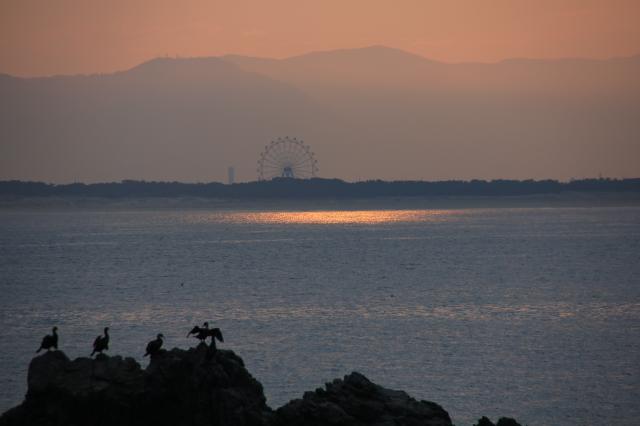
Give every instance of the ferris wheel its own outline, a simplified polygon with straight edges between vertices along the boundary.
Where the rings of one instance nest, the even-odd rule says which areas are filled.
[[[270,142],[261,153],[258,162],[257,172],[259,180],[269,180],[277,177],[290,178],[301,178],[303,179],[315,177],[318,170],[318,163],[313,153],[308,145],[305,145],[303,141],[295,138],[283,137]]]

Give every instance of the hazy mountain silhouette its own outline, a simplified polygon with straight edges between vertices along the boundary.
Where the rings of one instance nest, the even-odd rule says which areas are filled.
[[[640,81],[635,76],[640,64],[640,56],[607,60],[573,59],[544,60],[532,59],[510,59],[495,63],[457,63],[451,64],[434,61],[396,49],[380,46],[374,46],[358,49],[348,49],[310,53],[281,60],[267,59],[230,55],[223,57],[247,70],[258,72],[280,80],[296,84],[301,88],[308,89],[316,86],[325,89],[330,86],[342,88],[346,86],[359,88],[366,87],[437,91],[447,90],[498,91],[503,92],[509,90],[520,92],[543,91],[556,93],[570,90],[574,91],[593,92],[604,90],[640,90]]]
[[[370,48],[313,53],[281,60],[263,60],[234,56],[225,58],[242,67],[291,84],[333,108],[341,116],[350,120],[341,137],[363,154],[366,162],[357,166],[362,172],[354,177],[417,178],[427,176],[435,178],[512,177],[549,177],[596,176],[599,172],[629,176],[640,174],[640,166],[629,159],[640,156],[640,78],[640,56],[607,60],[570,59],[548,60],[514,59],[489,64],[473,63],[449,64],[432,61],[394,49],[375,46]]]
[[[111,180],[129,176],[152,178],[163,176],[184,180],[220,178],[234,161],[250,157],[253,170],[257,155],[268,137],[288,132],[302,132],[297,123],[305,123],[310,116],[319,121],[323,113],[314,102],[291,86],[263,76],[241,70],[231,63],[215,58],[200,59],[156,59],[124,72],[102,75],[21,79],[4,77],[0,81],[0,127],[3,131],[0,166],[2,177],[12,176],[60,181],[89,180]]]
[[[489,64],[445,64],[386,47],[316,52],[281,60],[231,56],[191,59],[158,58],[126,71],[111,74],[21,79],[0,74],[0,179],[59,181],[106,181],[126,179],[205,181],[225,179],[227,166],[234,165],[239,180],[253,180],[258,153],[271,138],[287,135],[302,137],[313,147],[319,160],[322,176],[350,179],[380,178],[385,179],[559,178],[603,175],[640,176],[640,56],[602,61],[579,59],[541,60],[515,59]]]
[[[329,87],[350,88],[374,87],[380,90],[387,88],[406,88],[417,89],[416,84],[432,83],[437,84],[446,68],[443,64],[436,62],[396,49],[379,46],[368,47],[368,48],[336,50],[310,53],[281,60],[255,58],[232,55],[226,56],[222,58],[237,64],[244,69],[261,73],[282,81],[286,81],[306,90],[317,88],[323,90]]]

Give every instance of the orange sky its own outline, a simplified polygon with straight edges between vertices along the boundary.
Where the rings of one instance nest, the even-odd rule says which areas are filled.
[[[224,1],[206,0],[172,1],[163,0],[0,0],[0,72],[23,76],[55,74],[105,72],[128,68],[155,56],[209,56],[229,53],[273,57],[283,57],[313,51],[381,44],[402,49],[441,61],[494,61],[511,57],[606,57],[640,54],[640,0],[441,0],[228,0]]]

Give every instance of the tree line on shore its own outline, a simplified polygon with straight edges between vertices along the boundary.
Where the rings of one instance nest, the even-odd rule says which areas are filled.
[[[0,181],[0,196],[27,197],[41,197],[56,196],[117,198],[138,197],[193,197],[216,198],[320,198],[326,197],[355,198],[394,196],[505,196],[547,194],[556,194],[564,192],[596,193],[601,192],[626,193],[640,193],[640,178],[622,179],[605,178],[573,180],[566,182],[554,180],[488,180],[412,181],[390,181],[374,180],[355,182],[347,182],[342,180],[317,178],[309,179],[278,178],[268,181],[259,181],[231,184],[225,184],[217,182],[203,183],[165,182],[128,180],[117,182],[87,184],[83,183],[59,184],[13,180],[9,181]]]

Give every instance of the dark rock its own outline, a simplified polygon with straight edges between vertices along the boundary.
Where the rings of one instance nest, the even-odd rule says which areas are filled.
[[[31,362],[28,375],[28,391],[24,403],[0,416],[0,426],[23,425],[100,426],[153,425],[190,426],[213,425],[264,426],[269,420],[271,412],[266,403],[261,384],[250,375],[241,359],[231,351],[219,350],[207,360],[207,346],[203,344],[194,349],[163,351],[152,357],[150,364],[144,371],[134,359],[100,355],[94,360],[82,357],[71,362],[62,351],[49,352],[35,358]]]
[[[211,351],[206,344],[200,344],[197,348],[162,350],[152,356],[148,367],[144,371],[134,359],[100,354],[95,359],[79,358],[72,361],[61,351],[48,352],[31,360],[28,375],[28,391],[24,402],[0,416],[0,426],[205,426],[342,426],[387,426],[451,426],[451,421],[447,412],[436,403],[414,400],[404,392],[384,388],[371,382],[356,371],[313,392],[306,392],[302,399],[293,400],[274,412],[267,406],[261,384],[247,371],[241,358],[229,350]],[[514,419],[501,418],[495,426],[520,426]],[[477,426],[494,426],[490,420],[483,416]]]
[[[474,426],[495,426],[495,425],[490,419],[485,416],[482,416]]]
[[[387,389],[373,383],[357,372],[353,372],[342,380],[337,379],[330,383],[326,383],[326,389],[319,389],[314,392],[306,392],[302,399],[295,399],[277,410],[273,422],[274,426],[304,425],[309,426],[334,425],[371,425],[440,426],[451,425],[451,421],[447,412],[437,404],[425,401],[418,401],[408,396],[405,392]]]
[[[473,426],[521,426],[514,418],[501,417],[495,425],[488,417],[483,416],[483,417],[479,419],[478,423]]]
[[[515,419],[506,417],[501,417],[496,424],[496,426],[521,426]]]

